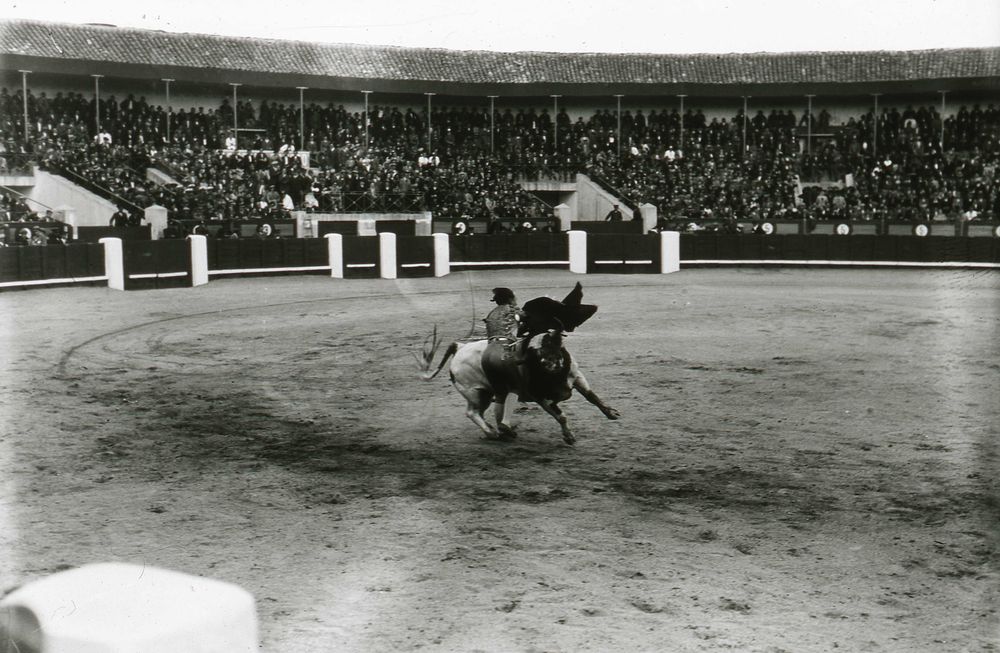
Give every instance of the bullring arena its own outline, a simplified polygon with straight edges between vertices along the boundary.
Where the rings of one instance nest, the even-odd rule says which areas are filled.
[[[544,650],[991,651],[996,637],[996,404],[998,285],[996,274],[961,271],[755,271],[715,269],[660,276],[588,275],[584,295],[601,309],[570,341],[594,388],[624,416],[611,423],[579,397],[566,404],[579,444],[564,446],[556,424],[537,407],[519,411],[520,436],[512,443],[486,441],[462,413],[463,403],[446,380],[420,381],[412,355],[435,322],[447,336],[465,336],[473,307],[483,316],[492,285],[508,283],[526,298],[562,290],[579,278],[566,272],[501,271],[417,281],[333,281],[315,276],[223,281],[200,288],[131,293],[76,288],[4,294],[7,425],[3,445],[5,588],[72,566],[111,558],[233,581],[257,597],[263,650]]]
[[[441,161],[392,168],[422,190],[331,195],[308,208],[282,172],[291,207],[233,199],[228,210],[201,201],[221,188],[163,181],[182,174],[211,176],[209,158],[244,156],[227,150],[225,125],[201,162],[146,158],[146,182],[128,181],[113,158],[151,153],[133,142],[126,153],[100,141],[83,162],[66,132],[15,160],[23,167],[4,176],[8,218],[22,199],[35,215],[5,222],[7,247],[0,248],[0,406],[0,651],[51,651],[52,635],[24,635],[24,614],[11,610],[32,586],[95,563],[120,563],[231,583],[252,596],[246,651],[356,651],[995,651],[998,647],[998,444],[1000,417],[1000,200],[994,175],[1000,114],[961,122],[951,105],[920,153],[904,125],[883,145],[907,164],[881,168],[870,186],[839,167],[785,184],[781,141],[795,144],[788,165],[808,163],[814,128],[733,128],[729,145],[749,154],[743,162],[719,162],[721,183],[705,193],[637,181],[642,164],[670,179],[703,152],[729,151],[700,126],[663,128],[662,137],[686,139],[694,153],[622,165],[593,160],[513,166],[482,184],[484,214],[439,191],[476,177],[467,155],[456,142],[440,145]],[[565,445],[554,420],[532,403],[517,408],[515,440],[489,440],[464,416],[464,402],[444,375],[424,382],[414,356],[435,328],[445,342],[482,336],[493,287],[510,286],[521,300],[564,296],[578,281],[598,312],[565,342],[600,398],[622,414],[612,422],[578,395],[563,405],[578,442]],[[119,35],[142,39],[142,31],[58,25],[52,29],[103,40],[110,58],[46,77],[54,55],[32,41],[36,23],[0,23],[9,44],[4,79],[38,79],[39,88],[78,90],[93,83],[88,66],[121,76],[101,83],[140,94],[167,76],[190,106],[217,92],[269,97],[317,72],[222,69],[183,81],[184,61],[114,60]],[[995,49],[943,56],[937,71],[877,80],[905,104],[945,79],[970,106],[997,100]],[[451,80],[425,99],[403,68],[393,77],[348,82],[342,69],[330,74],[331,98],[377,81],[399,106],[435,101],[450,83],[456,105],[494,87],[477,79]],[[32,618],[54,628],[119,590],[98,580],[87,595],[55,594]],[[362,135],[346,128],[371,171],[392,158],[391,129]],[[320,186],[344,172],[344,162],[324,162],[319,149],[289,164]],[[847,95],[872,88],[873,79],[824,81],[844,116],[857,109]],[[716,89],[661,79],[655,90],[700,91],[709,115],[723,103]],[[577,112],[608,109],[589,78],[577,81]],[[944,160],[955,175],[921,187],[915,165]],[[706,214],[685,202],[711,195],[751,212]],[[16,145],[39,137],[9,110],[6,136]],[[424,157],[447,132],[426,124],[413,132]],[[785,81],[767,78],[774,107],[789,103]],[[227,136],[258,138],[273,127],[262,119]],[[260,89],[224,86],[230,74],[259,77]],[[618,119],[589,133],[614,134],[608,158],[623,139]],[[801,199],[810,187],[830,195],[830,209]],[[131,129],[118,104],[112,143]],[[649,133],[635,126],[627,137],[640,151]],[[856,152],[843,165],[873,165],[874,157]],[[118,210],[144,219],[111,227]],[[626,210],[623,223],[603,219],[614,205]],[[279,156],[273,148],[258,151],[266,168]],[[196,634],[173,650],[200,650]],[[814,137],[837,143],[847,128]],[[170,625],[170,606],[149,621]],[[101,139],[99,124],[75,125]],[[788,200],[759,202],[772,190]],[[762,177],[733,179],[752,167]]]

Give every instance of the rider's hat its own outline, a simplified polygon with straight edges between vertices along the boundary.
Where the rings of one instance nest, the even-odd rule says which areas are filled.
[[[493,289],[493,297],[491,301],[501,304],[505,304],[515,299],[515,294],[511,289],[504,287],[498,287]]]

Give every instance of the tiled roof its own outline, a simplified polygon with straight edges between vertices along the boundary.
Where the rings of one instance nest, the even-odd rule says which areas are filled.
[[[538,52],[509,53],[316,43],[180,33],[96,25],[81,25],[22,20],[0,21],[0,57],[8,55],[130,64],[365,79],[495,84],[719,84],[848,83],[1000,77],[1000,48],[902,51],[668,55],[658,54],[573,54]]]

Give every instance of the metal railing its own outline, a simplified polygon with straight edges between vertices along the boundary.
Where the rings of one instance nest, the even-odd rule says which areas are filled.
[[[587,173],[591,180],[604,190],[620,200],[623,204],[635,213],[640,211],[638,204],[627,195],[621,191],[604,176],[593,171]]]
[[[537,165],[522,165],[514,166],[515,173],[515,177],[518,182],[555,182],[568,183],[575,182],[577,174],[582,171],[576,166],[551,166],[539,164]]]
[[[424,211],[424,200],[422,195],[413,193],[385,193],[377,195],[361,192],[349,192],[347,193],[332,193],[324,194],[318,199],[320,206],[306,210],[323,211],[330,211],[346,213],[416,213]]]

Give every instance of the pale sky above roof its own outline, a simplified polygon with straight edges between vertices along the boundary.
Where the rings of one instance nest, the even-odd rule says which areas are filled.
[[[157,1],[3,0],[2,18],[25,18],[74,23],[101,23],[169,31],[327,42],[475,50],[524,51],[698,53],[863,50],[901,50],[1000,46],[1000,0],[688,0],[684,2],[665,0],[578,1],[554,0],[503,0],[448,2],[441,0],[269,0],[175,0]]]

